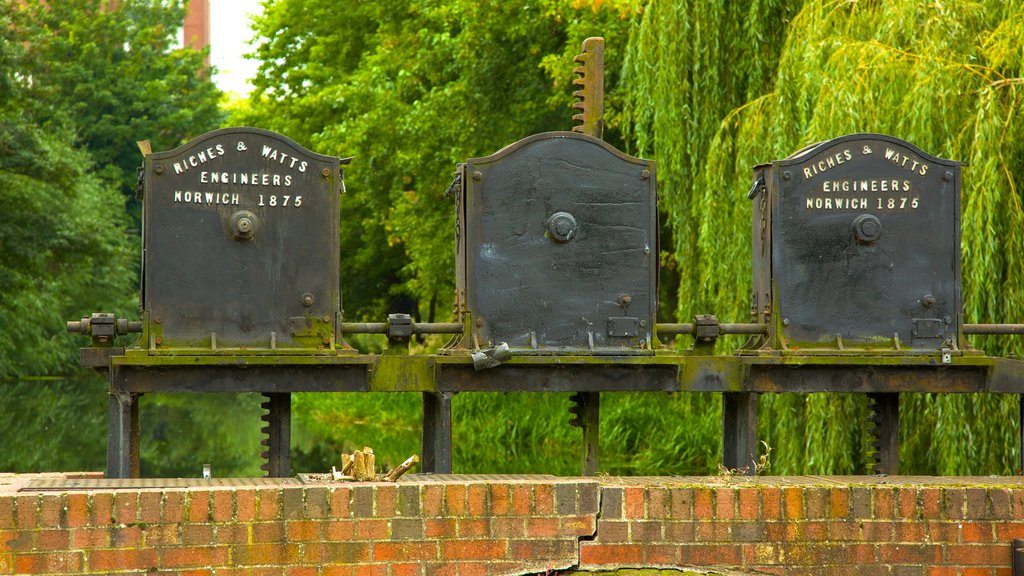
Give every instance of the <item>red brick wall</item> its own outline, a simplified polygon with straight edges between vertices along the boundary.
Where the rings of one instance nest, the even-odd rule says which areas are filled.
[[[330,574],[396,576],[519,574],[574,568],[592,570],[620,567],[656,567],[727,570],[742,574],[1010,576],[1010,541],[1024,536],[1024,484],[1019,479],[805,478],[719,479],[677,478],[529,479],[517,478],[441,477],[431,481],[390,484],[266,487],[245,486],[117,491],[19,492],[33,476],[0,474],[0,574],[40,573],[281,574]]]

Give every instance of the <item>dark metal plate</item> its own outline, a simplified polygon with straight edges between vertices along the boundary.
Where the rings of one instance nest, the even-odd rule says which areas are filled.
[[[339,275],[339,159],[313,153],[277,133],[251,128],[229,128],[208,133],[175,150],[147,155],[145,163],[143,308],[150,313],[149,333],[159,336],[158,347],[322,347],[329,344],[340,305]],[[307,330],[295,330],[294,318],[311,317]]]
[[[657,244],[656,194],[653,162],[624,155],[599,139],[568,132],[552,132],[528,137],[488,157],[471,159],[465,165],[465,277],[459,281],[465,288],[468,307],[474,317],[474,335],[481,344],[506,342],[513,349],[583,351],[607,349],[649,349],[656,304]],[[627,322],[622,317],[636,318]]]
[[[894,347],[894,334],[906,349],[936,349],[948,338],[957,342],[955,321],[961,309],[959,200],[960,163],[930,156],[907,142],[888,136],[860,134],[846,136],[814,146],[788,159],[773,163],[768,181],[774,198],[772,213],[772,275],[780,330],[791,348],[827,346]]]

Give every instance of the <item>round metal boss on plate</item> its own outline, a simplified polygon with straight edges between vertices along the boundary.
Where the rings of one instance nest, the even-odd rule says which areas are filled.
[[[231,222],[233,238],[241,240],[252,240],[255,231],[257,220],[255,214],[246,210],[242,210],[233,214]]]
[[[880,222],[877,217],[869,214],[864,214],[856,217],[851,226],[855,237],[858,242],[865,243],[875,242],[881,236],[882,227]]]
[[[558,242],[566,242],[570,240],[575,236],[577,229],[577,223],[574,217],[570,213],[560,211],[553,214],[546,220],[546,227],[549,234],[552,239]]]

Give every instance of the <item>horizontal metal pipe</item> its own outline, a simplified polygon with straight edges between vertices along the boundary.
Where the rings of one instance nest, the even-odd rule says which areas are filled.
[[[966,334],[1024,334],[1024,324],[963,324],[963,332]]]
[[[722,334],[768,334],[768,324],[744,323],[733,323],[731,324],[721,324],[720,329]]]
[[[656,330],[659,335],[667,335],[690,334],[694,333],[694,324],[690,323],[658,323],[656,326]]]
[[[416,334],[457,334],[463,332],[463,325],[460,323],[412,323],[412,332]],[[341,323],[341,332],[348,334],[387,334],[387,324],[382,322]]]
[[[731,334],[766,334],[769,330],[767,324],[744,323],[724,323],[719,325],[720,333],[724,335]],[[695,331],[695,325],[692,323],[658,323],[656,328],[659,335],[672,335],[683,334],[692,335]]]
[[[414,323],[412,326],[413,333],[420,334],[459,334],[463,332],[463,324],[459,323]]]
[[[341,330],[343,333],[356,334],[382,334],[386,333],[386,323],[380,322],[366,322],[362,323],[341,323]]]

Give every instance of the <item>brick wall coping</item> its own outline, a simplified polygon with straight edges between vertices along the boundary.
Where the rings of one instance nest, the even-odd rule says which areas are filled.
[[[358,483],[263,485],[262,479],[220,479],[197,486],[137,489],[25,490],[32,481],[71,479],[85,485],[101,479],[97,474],[0,474],[0,574],[187,574],[191,576],[512,576],[549,573],[554,570],[667,569],[731,575],[842,576],[1011,576],[1011,541],[1024,538],[1024,479],[1017,477],[831,477],[560,477],[537,475],[413,475],[399,483]]]

